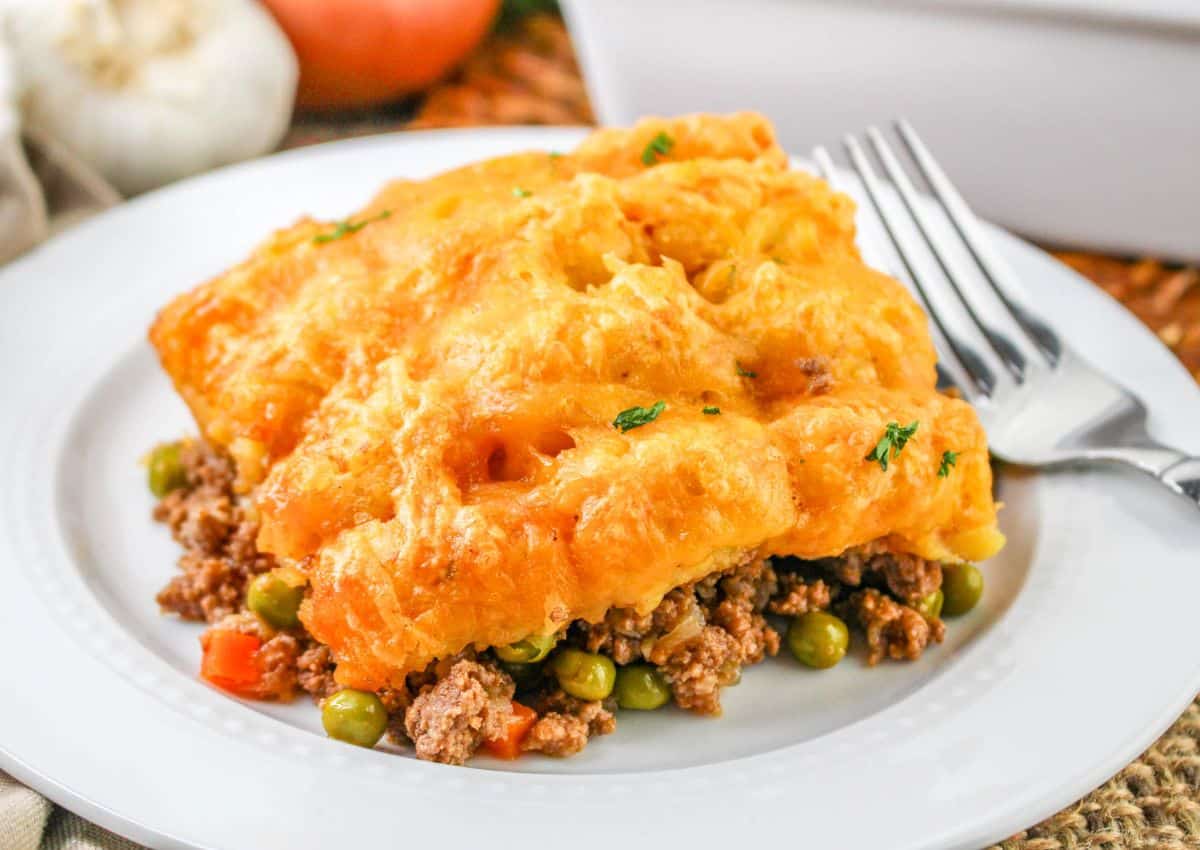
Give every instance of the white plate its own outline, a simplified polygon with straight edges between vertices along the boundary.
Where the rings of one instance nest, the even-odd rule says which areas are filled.
[[[779,659],[748,671],[719,721],[670,712],[620,717],[619,730],[571,760],[528,758],[512,765],[482,760],[453,769],[390,753],[355,749],[322,737],[310,704],[275,707],[238,702],[196,680],[198,627],[158,616],[152,594],[172,573],[177,551],[163,529],[152,525],[139,457],[152,443],[192,428],[143,337],[155,310],[171,296],[240,259],[262,235],[304,212],[339,216],[364,201],[387,176],[426,175],[472,159],[529,147],[568,148],[580,137],[576,131],[496,130],[382,137],[298,151],[225,170],[143,197],[81,226],[0,272],[0,559],[0,641],[5,685],[0,703],[0,766],[64,805],[120,833],[153,846],[262,850],[412,844],[475,848],[505,838],[560,835],[574,847],[610,846],[614,837],[647,846],[726,845],[751,837],[802,840],[811,847],[972,848],[1031,824],[1094,787],[1134,757],[1174,719],[1200,686],[1194,600],[1200,597],[1200,515],[1139,477],[1100,471],[1003,480],[1009,549],[986,568],[988,589],[983,606],[950,626],[948,641],[915,664],[886,664],[867,672],[860,656],[819,675]],[[1050,315],[1069,317],[1071,341],[1145,394],[1159,436],[1199,452],[1200,393],[1157,340],[1108,298],[1035,249],[997,232],[1003,250]]]

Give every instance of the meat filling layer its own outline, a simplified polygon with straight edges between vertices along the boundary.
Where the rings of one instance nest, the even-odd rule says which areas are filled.
[[[786,558],[749,557],[734,567],[674,589],[647,615],[625,608],[611,608],[599,623],[572,622],[559,637],[559,644],[605,655],[621,668],[638,662],[653,665],[669,685],[673,702],[681,708],[702,715],[720,714],[722,689],[738,682],[743,669],[779,652],[785,619],[817,611],[833,611],[865,635],[870,665],[886,658],[914,659],[945,634],[942,621],[919,610],[919,603],[941,588],[941,564],[867,545],[836,558],[808,561]],[[289,700],[302,691],[319,703],[341,690],[334,676],[336,658],[300,626],[275,629],[247,609],[245,601],[249,580],[276,567],[275,559],[255,549],[258,525],[249,502],[233,492],[233,463],[200,441],[182,443],[180,452],[186,483],[163,497],[153,512],[183,547],[178,573],[156,597],[162,611],[210,624],[210,630],[250,635],[258,642],[253,658],[258,676],[238,693],[260,699]],[[514,699],[537,713],[519,748],[556,757],[579,753],[591,737],[611,733],[616,724],[614,699],[584,700],[563,692],[545,664],[504,665],[491,650],[469,649],[407,676],[404,688],[385,688],[377,693],[388,714],[388,738],[395,744],[413,747],[418,758],[452,764],[465,763],[485,742],[501,736],[512,719]]]

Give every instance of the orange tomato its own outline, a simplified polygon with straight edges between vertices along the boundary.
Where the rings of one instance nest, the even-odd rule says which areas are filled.
[[[281,0],[263,0],[291,41],[300,61],[299,106],[315,109],[333,109],[374,105],[426,87],[443,76],[484,37],[496,15],[500,0]]]

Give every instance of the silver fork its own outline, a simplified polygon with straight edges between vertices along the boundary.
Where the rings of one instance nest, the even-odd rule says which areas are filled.
[[[844,147],[882,226],[934,324],[943,363],[964,396],[977,410],[994,453],[1004,461],[1033,466],[1053,466],[1106,461],[1135,467],[1200,506],[1200,459],[1155,441],[1146,430],[1146,405],[1134,394],[1094,368],[1062,341],[1047,322],[1015,299],[1012,273],[990,246],[975,217],[912,127],[901,120],[894,127],[942,212],[919,195],[890,144],[875,127],[864,134],[895,194],[886,189],[859,139],[847,135]],[[826,149],[817,147],[812,155],[824,179],[837,186],[839,176]],[[935,218],[943,213],[956,235],[947,237],[950,228],[935,227]]]

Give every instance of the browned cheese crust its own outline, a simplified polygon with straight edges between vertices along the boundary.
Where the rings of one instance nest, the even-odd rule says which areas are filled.
[[[768,122],[755,114],[646,120],[630,130],[600,130],[570,154],[527,153],[480,163],[427,180],[393,182],[346,224],[305,220],[278,232],[241,265],[168,304],[150,332],[162,361],[208,440],[233,456],[238,489],[254,495],[259,551],[305,571],[312,589],[300,615],[312,636],[332,649],[341,683],[372,690],[403,687],[408,674],[447,657],[603,619],[613,607],[647,616],[670,591],[763,555],[829,558],[878,540],[891,553],[932,560],[985,558],[1000,547],[984,433],[969,405],[938,393],[927,319],[902,285],[864,265],[854,244],[853,203],[807,173],[790,170]],[[699,639],[662,664],[690,707],[709,712],[731,668],[774,650],[751,605],[710,612]],[[169,607],[208,619],[228,609],[225,548],[187,573]],[[865,460],[890,422],[921,425],[887,470]],[[612,425],[618,411],[665,403],[657,419],[625,433]],[[937,475],[944,451],[959,453],[951,475]],[[664,152],[645,154],[660,133],[672,142]]]

